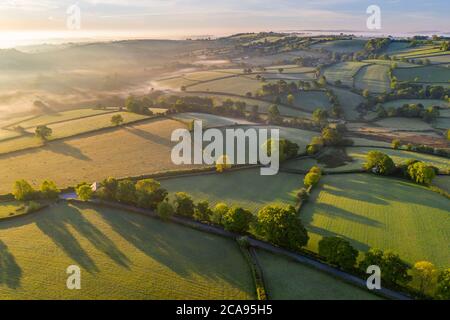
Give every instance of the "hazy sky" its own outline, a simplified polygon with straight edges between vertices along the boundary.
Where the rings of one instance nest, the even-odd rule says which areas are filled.
[[[366,31],[366,8],[373,3],[381,7],[382,32],[450,31],[450,25],[448,15],[450,11],[450,0],[273,0],[128,0],[0,0],[0,31],[41,31],[45,30],[66,31],[67,11],[68,7],[76,3],[81,10],[81,31],[104,30],[137,30],[151,34],[224,34],[245,31],[309,29],[333,29]]]

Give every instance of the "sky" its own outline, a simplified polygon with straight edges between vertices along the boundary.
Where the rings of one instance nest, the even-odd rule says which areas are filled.
[[[378,5],[381,10],[381,32],[388,34],[431,31],[442,32],[450,32],[450,20],[447,15],[450,10],[450,0],[280,0],[119,0],[0,0],[0,37],[7,38],[25,32],[29,35],[36,33],[44,33],[81,35],[90,33],[147,35],[157,37],[169,37],[195,35],[225,35],[239,32],[262,31],[315,30],[328,30],[367,31],[366,21],[369,16],[366,12],[368,5]],[[76,14],[73,5],[80,9],[79,30],[73,23]],[[68,18],[71,21],[68,28]]]

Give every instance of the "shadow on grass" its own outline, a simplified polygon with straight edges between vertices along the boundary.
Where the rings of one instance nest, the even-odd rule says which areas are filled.
[[[128,132],[146,140],[148,140],[154,143],[165,146],[171,147],[173,146],[173,142],[169,139],[153,134],[152,133],[148,131],[142,130],[136,127],[132,127],[132,126],[128,127],[124,126],[123,129]]]
[[[16,289],[20,287],[20,282],[22,275],[22,271],[20,267],[16,262],[14,257],[9,251],[8,247],[0,240],[0,285],[4,284],[12,289]]]
[[[63,155],[72,157],[80,160],[87,161],[91,161],[91,159],[87,156],[79,149],[70,145],[63,141],[59,140],[57,141],[50,141],[50,143],[47,143],[45,149],[46,149],[54,153],[61,154]]]
[[[60,248],[72,259],[89,272],[97,272],[99,271],[95,263],[85,250],[81,246],[78,241],[69,230],[70,226],[78,233],[84,237],[100,251],[104,253],[115,262],[125,268],[129,268],[129,259],[118,249],[114,243],[84,217],[76,207],[70,206],[66,206],[57,208],[64,208],[53,214],[49,213],[42,215],[36,221],[36,225]]]

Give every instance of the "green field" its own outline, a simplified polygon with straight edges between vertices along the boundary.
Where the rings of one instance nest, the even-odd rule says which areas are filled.
[[[179,120],[183,122],[189,123],[194,120],[202,121],[203,128],[218,127],[236,125],[252,124],[250,122],[242,119],[238,119],[220,116],[210,114],[200,113],[181,113],[173,116],[173,118]]]
[[[450,176],[446,175],[447,176],[441,175],[440,176],[436,176],[433,180],[433,185],[435,185],[444,190],[450,193]]]
[[[392,74],[400,81],[415,81],[421,83],[423,82],[428,83],[448,83],[450,78],[450,69],[444,67],[434,66],[423,66],[425,67],[395,69]]]
[[[361,39],[354,39],[350,40],[338,40],[328,41],[312,45],[311,47],[315,49],[322,49],[333,52],[340,53],[350,53],[362,50],[364,48],[366,41]]]
[[[336,95],[344,111],[345,119],[350,120],[354,120],[358,119],[360,114],[356,109],[359,105],[365,101],[361,95],[357,94],[345,89],[334,87],[330,88]]]
[[[388,66],[375,64],[376,65],[368,65],[361,68],[358,72],[355,77],[355,87],[362,90],[366,89],[373,93],[381,93],[385,92],[389,93],[391,89],[390,88],[390,79],[388,74],[389,68]]]
[[[270,299],[279,300],[367,300],[382,299],[367,291],[353,286],[337,279],[329,275],[289,259],[260,250],[261,251],[257,251],[257,256],[262,268],[267,291]]]
[[[295,99],[293,106],[307,111],[312,112],[318,108],[329,109],[331,105],[326,94],[321,91],[306,91],[302,92],[299,92],[293,95]],[[285,103],[288,101],[284,101]]]
[[[37,214],[0,223],[0,299],[253,299],[255,290],[248,265],[237,246],[233,241],[172,224],[165,223],[143,216],[111,209],[96,209],[83,205],[72,205],[60,204]],[[66,285],[67,275],[66,270],[69,265],[78,265],[81,269],[81,290],[67,290]]]
[[[335,81],[340,80],[343,84],[348,86],[353,87],[354,83],[354,78],[358,72],[362,68],[368,64],[361,62],[341,62],[328,67],[324,71],[324,75],[328,82],[334,83]]]
[[[310,238],[308,248],[317,252],[318,241],[324,236],[341,236],[351,241],[358,250],[365,251],[373,247],[385,250],[391,249],[398,253],[406,262],[413,263],[420,260],[426,260],[430,261],[440,268],[450,268],[450,252],[447,247],[450,240],[450,222],[448,208],[448,199],[419,185],[406,181],[366,174],[353,174],[351,175],[340,175],[324,176],[319,186],[313,192],[310,201],[301,209],[301,217],[309,232]]]
[[[295,205],[296,193],[302,186],[303,177],[300,175],[283,173],[273,176],[261,176],[259,169],[249,169],[221,174],[202,175],[187,177],[173,178],[161,181],[162,186],[167,189],[170,193],[181,192],[186,192],[192,196],[195,201],[208,200],[211,206],[223,201],[229,205],[236,205],[250,210],[255,213],[262,207],[270,203],[290,204]]]
[[[203,91],[220,92],[232,94],[244,95],[248,92],[254,93],[261,88],[261,82],[246,76],[240,76],[238,77],[233,77],[219,80],[215,80],[190,86],[188,91]]]
[[[379,120],[375,122],[376,125],[384,128],[388,128],[394,130],[404,130],[413,132],[416,131],[432,130],[433,128],[430,124],[418,118],[391,117]]]

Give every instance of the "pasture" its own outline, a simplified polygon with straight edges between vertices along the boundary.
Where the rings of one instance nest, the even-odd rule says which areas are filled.
[[[84,181],[97,181],[110,176],[119,177],[133,176],[174,169],[186,168],[186,166],[176,166],[171,160],[170,154],[174,144],[170,141],[173,130],[186,127],[181,122],[173,120],[151,119],[144,123],[108,129],[100,133],[94,134],[86,134],[81,137],[76,137],[50,142],[44,147],[21,151],[12,154],[0,156],[0,193],[4,194],[10,192],[14,181],[23,178],[36,185],[45,179],[50,179],[55,181],[59,187],[72,186]]]
[[[450,222],[448,208],[448,199],[437,193],[430,191],[425,187],[407,181],[367,174],[323,176],[319,186],[313,190],[311,198],[301,210],[301,218],[309,231],[310,239],[307,247],[314,251],[318,251],[318,241],[324,236],[340,236],[348,240],[360,251],[364,252],[371,248],[379,248],[383,250],[393,250],[409,263],[424,260],[430,261],[440,268],[448,268],[450,264],[450,252],[447,247],[450,240]]]
[[[253,299],[255,290],[248,265],[237,246],[233,241],[173,224],[165,223],[143,216],[114,209],[94,208],[84,205],[70,205],[63,203],[36,214],[9,221],[0,222],[0,299]],[[68,290],[66,286],[66,268],[72,264],[81,267],[81,290]]]
[[[276,255],[261,250],[257,250],[257,256],[262,268],[267,291],[270,299],[279,300],[376,300],[381,298],[373,294],[368,291],[354,286],[307,266],[284,257]]]
[[[329,88],[335,93],[339,101],[344,112],[345,119],[350,120],[357,120],[360,115],[356,109],[360,104],[365,102],[365,99],[361,95],[357,94],[345,89],[334,87]]]
[[[189,86],[188,91],[206,91],[227,93],[240,95],[244,95],[248,92],[254,93],[261,88],[261,82],[258,81],[246,76],[241,76],[237,77],[232,77],[218,80],[214,80]]]
[[[423,83],[448,83],[450,76],[450,69],[444,67],[434,66],[423,66],[425,67],[409,68],[398,68],[393,71],[393,75],[400,81],[409,81]]]
[[[424,131],[433,129],[431,125],[421,119],[417,118],[390,117],[376,121],[375,124],[381,127],[390,129],[394,131],[396,130],[419,131]]]
[[[24,213],[25,213],[25,208],[24,204],[21,203],[16,201],[10,201],[8,202],[0,202],[0,220],[3,218],[20,215]]]
[[[211,114],[199,113],[179,113],[171,117],[174,119],[179,120],[187,124],[194,120],[202,121],[203,128],[219,127],[237,125],[250,125],[254,123],[242,119],[238,119],[221,116]]]
[[[318,49],[323,49],[329,51],[343,54],[347,53],[351,53],[362,50],[367,42],[361,39],[353,39],[351,40],[336,40],[323,42],[312,45],[311,48]]]
[[[240,206],[249,210],[255,213],[264,206],[271,203],[288,204],[295,205],[296,199],[296,193],[303,185],[303,177],[297,174],[279,173],[274,176],[261,176],[259,169],[249,169],[219,174],[200,175],[188,177],[171,178],[161,181],[162,186],[168,190],[172,195],[176,192],[185,192],[191,195],[195,202],[206,200],[213,206],[218,203],[223,202],[230,206]]]
[[[307,111],[312,112],[318,108],[327,109],[331,108],[331,105],[326,94],[321,91],[300,91],[294,95],[294,101],[293,106],[301,109]],[[284,103],[287,103],[285,96]]]
[[[389,68],[388,66],[375,64],[373,65],[368,65],[361,68],[357,73],[355,77],[355,87],[362,90],[366,89],[373,93],[382,93],[384,92],[389,93],[391,89],[390,88],[390,79],[388,74]]]
[[[327,81],[333,83],[336,81],[340,80],[344,85],[348,86],[353,87],[354,83],[354,78],[358,72],[362,68],[368,64],[361,62],[342,62],[335,64],[328,67],[323,71],[324,76],[326,77]]]

